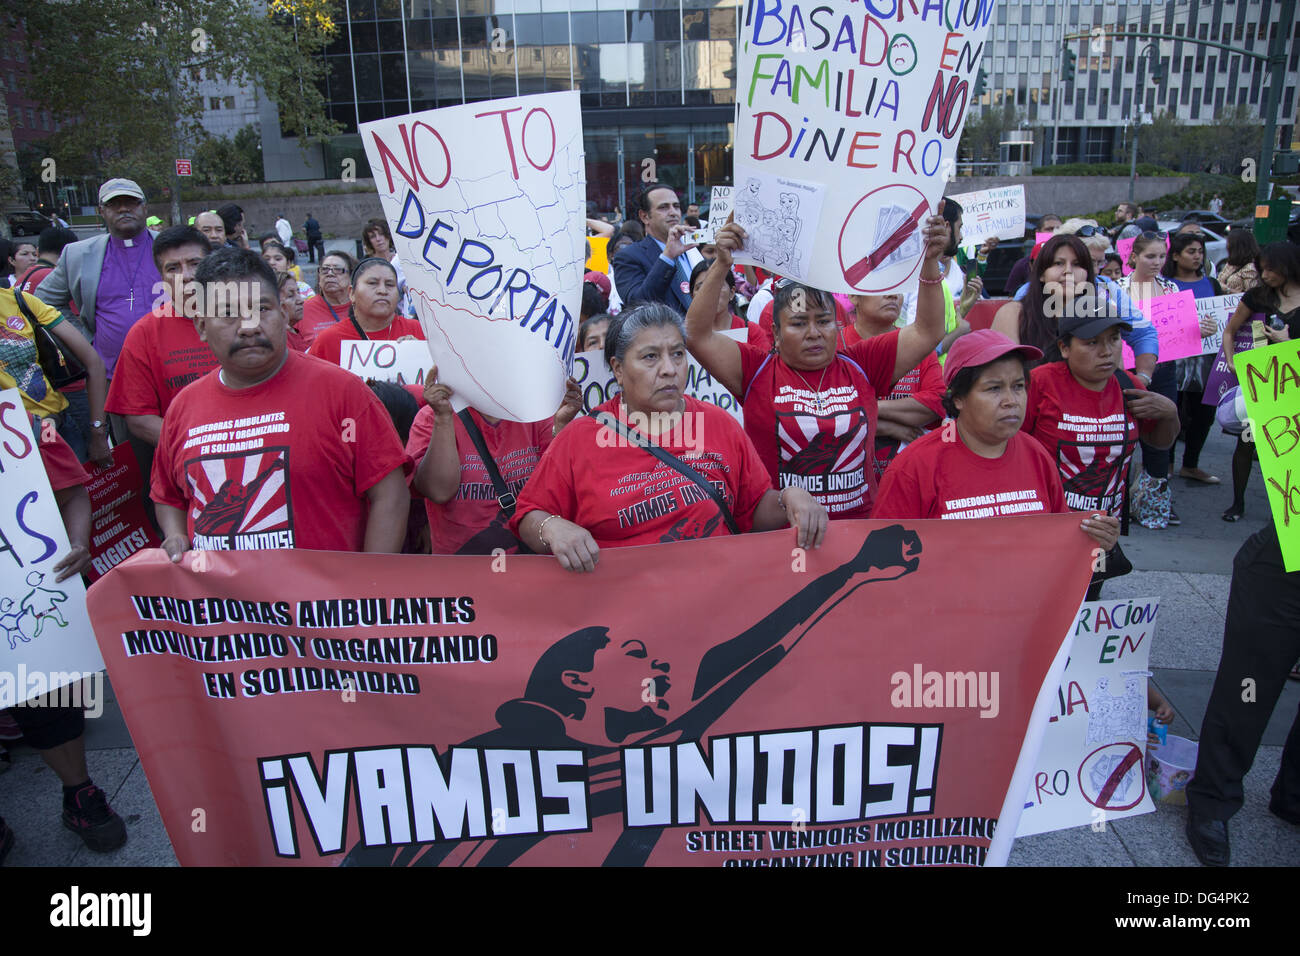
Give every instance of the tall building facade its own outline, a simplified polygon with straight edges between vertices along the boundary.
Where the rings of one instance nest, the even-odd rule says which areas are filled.
[[[341,31],[325,55],[328,112],[346,131],[318,153],[304,156],[294,140],[280,139],[274,104],[261,103],[267,179],[331,178],[347,157],[366,173],[357,124],[407,112],[502,97],[559,90],[580,90],[587,152],[588,196],[602,212],[623,206],[632,188],[651,175],[693,199],[705,196],[709,186],[730,182],[741,0],[341,0]],[[1127,128],[1138,116],[1169,110],[1187,123],[1211,123],[1222,108],[1244,103],[1257,113],[1266,95],[1267,69],[1264,62],[1176,40],[1092,37],[1069,44],[1077,59],[1074,80],[1061,79],[1063,37],[1105,27],[1211,40],[1265,53],[1282,11],[1279,0],[1169,0],[1159,3],[1082,0],[1060,5],[1049,0],[997,1],[982,63],[989,80],[976,109],[1015,104],[1036,133],[1032,162],[1051,162],[1054,130],[1057,161],[1109,161],[1120,156]],[[1298,42],[1292,42],[1280,117],[1295,117]],[[1153,83],[1151,66],[1159,61],[1165,77]],[[1300,23],[1281,27],[1300,37]]]

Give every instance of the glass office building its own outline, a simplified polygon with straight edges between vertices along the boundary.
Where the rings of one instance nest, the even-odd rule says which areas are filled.
[[[625,205],[627,195],[649,175],[691,197],[707,196],[708,186],[730,183],[739,5],[733,0],[343,0],[346,24],[326,53],[325,91],[331,117],[346,130],[326,153],[362,156],[357,124],[385,117],[468,102],[562,90],[580,90],[586,143],[588,196],[603,213]]]

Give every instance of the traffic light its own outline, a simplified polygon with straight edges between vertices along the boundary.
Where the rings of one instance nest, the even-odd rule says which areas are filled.
[[[1150,80],[1153,84],[1158,85],[1163,83],[1165,79],[1165,75],[1163,61],[1158,57],[1152,56],[1152,66]]]
[[[987,74],[981,67],[978,71],[973,90],[973,99],[978,99],[984,95],[986,86]]]
[[[1062,78],[1062,82],[1070,82],[1074,80],[1075,76],[1075,66],[1076,56],[1067,45],[1063,49]]]

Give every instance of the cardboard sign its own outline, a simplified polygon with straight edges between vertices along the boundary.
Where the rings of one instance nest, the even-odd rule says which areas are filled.
[[[1203,404],[1211,404],[1216,406],[1226,393],[1238,384],[1237,377],[1232,358],[1225,355],[1221,348],[1208,376],[1202,400]],[[1234,342],[1233,355],[1249,350],[1254,347],[1253,337],[1251,329],[1248,324],[1238,330]]]
[[[1163,362],[1203,354],[1195,297],[1190,289],[1152,299],[1135,301],[1134,305],[1142,314],[1148,317],[1158,333],[1159,350],[1158,357]],[[1123,360],[1125,369],[1135,369],[1134,354],[1126,342],[1123,346]]]
[[[585,171],[578,91],[569,91],[475,103],[361,124],[361,133],[414,305],[442,380],[451,386],[456,409],[468,404],[488,415],[526,423],[549,417],[561,402],[574,351],[585,259]]]
[[[1146,787],[1144,753],[1146,744],[1148,659],[1159,605],[1158,597],[1083,603],[1066,641],[1072,641],[1068,664],[1058,689],[1017,833],[1018,837],[1090,824],[1096,826],[1115,819],[1152,812],[1155,808]]]
[[[552,556],[509,556],[505,575],[492,571],[493,556],[412,556],[303,551],[205,552],[201,572],[153,551],[134,557],[93,586],[89,602],[115,691],[177,856],[184,865],[664,865],[714,867],[979,865],[1005,862],[1021,808],[1041,730],[1030,721],[1045,680],[1053,697],[1060,673],[1048,677],[1090,576],[1089,542],[1073,514],[982,521],[834,522],[823,545],[791,571],[792,531],[726,536],[643,547],[603,549],[594,576],[566,573]],[[719,579],[719,569],[743,569],[743,588]],[[207,832],[192,828],[194,807],[206,808]],[[1000,560],[970,562],[966,556],[988,550]],[[639,596],[656,599],[653,616]]]
[[[38,436],[34,433],[18,389],[0,391],[0,545],[0,697],[0,707],[10,707],[70,684],[105,668],[86,613],[86,591],[79,575],[56,583],[54,567],[68,554],[70,548],[59,509],[41,458]]]
[[[957,147],[995,3],[869,4],[832,0],[810,11],[774,0],[757,0],[747,6],[739,32],[734,175],[736,219],[750,236],[738,259],[834,293],[903,293],[916,289],[923,248],[921,225],[935,210],[955,167]]]
[[[573,374],[583,394],[584,411],[589,414],[597,407],[619,392],[619,388],[601,350],[578,353],[575,357]],[[743,412],[738,402],[729,390],[714,380],[712,376],[692,355],[688,355],[689,368],[685,394],[705,402],[717,405],[730,413],[743,425]],[[742,342],[747,333],[743,330],[724,330],[721,334]]]
[[[1197,299],[1196,306],[1198,317],[1209,317],[1216,323],[1217,331],[1214,335],[1202,337],[1202,354],[1217,354],[1222,348],[1222,335],[1227,323],[1235,312],[1243,296],[1240,292],[1219,296]]]
[[[1300,412],[1300,341],[1289,340],[1261,348],[1255,348],[1236,355],[1234,361],[1247,409],[1286,570],[1300,571]]]
[[[91,499],[92,515],[90,550],[92,565],[86,573],[92,583],[117,564],[143,548],[158,547],[160,540],[146,513],[143,498],[144,482],[135,453],[130,444],[121,444],[112,449],[113,463],[109,468],[91,470],[92,481],[86,486]]]
[[[950,195],[950,198],[960,203],[963,208],[962,225],[963,246],[978,246],[989,238],[1008,239],[1021,239],[1024,235],[1026,210],[1024,185],[1017,185]]]
[[[392,382],[399,385],[423,385],[425,377],[433,363],[426,343],[421,341],[359,341],[345,340],[341,342],[340,366],[364,379]]]

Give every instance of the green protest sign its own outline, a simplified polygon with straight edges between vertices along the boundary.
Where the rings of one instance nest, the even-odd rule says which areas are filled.
[[[1300,342],[1289,340],[1237,354],[1234,361],[1251,423],[1250,431],[1255,441],[1286,569],[1290,571],[1300,570]]]

